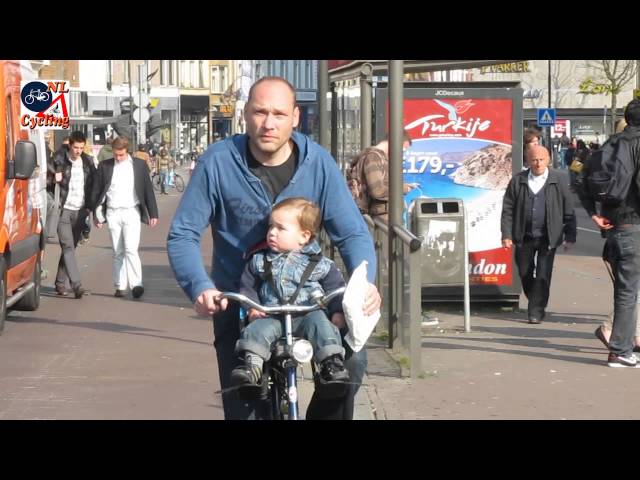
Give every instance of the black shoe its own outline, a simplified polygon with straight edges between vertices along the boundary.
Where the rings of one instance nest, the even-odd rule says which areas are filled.
[[[604,335],[602,329],[603,331],[602,326],[600,326],[594,331],[594,335],[602,342],[607,349],[609,348],[609,344]],[[636,351],[635,349],[634,347],[634,351]]]
[[[140,286],[133,287],[132,292],[133,299],[134,298],[139,298],[143,295],[144,291],[144,287],[140,285]]]
[[[320,377],[325,382],[340,382],[344,383],[350,380],[347,370],[345,369],[343,359],[338,355],[333,355],[322,361],[320,365]]]
[[[125,296],[125,290],[116,289],[115,294],[114,292],[114,297],[116,297],[120,298]]]
[[[258,386],[261,379],[262,373],[258,367],[254,366],[245,365],[241,365],[233,369],[231,373],[231,381],[232,385],[237,386]]]
[[[77,286],[73,288],[75,298],[78,299],[83,298],[81,297],[85,294],[85,290],[81,285],[77,285]]]
[[[528,318],[528,323],[531,324],[540,324],[541,322],[541,320],[539,318],[531,316],[531,317]]]

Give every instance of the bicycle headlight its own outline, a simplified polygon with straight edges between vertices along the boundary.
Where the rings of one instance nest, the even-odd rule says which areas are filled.
[[[310,342],[304,339],[299,339],[294,342],[292,346],[292,354],[295,360],[301,363],[309,363],[313,356],[313,348]]]

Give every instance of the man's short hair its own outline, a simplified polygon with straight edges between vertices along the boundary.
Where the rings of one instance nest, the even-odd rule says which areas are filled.
[[[630,103],[626,106],[624,114],[624,118],[628,125],[633,126],[640,126],[640,99],[634,99],[629,102]]]
[[[539,131],[536,129],[530,127],[526,129],[525,130],[523,134],[523,139],[524,145],[526,145],[532,142],[535,138],[539,139],[541,135]]]
[[[68,140],[69,145],[73,144],[74,143],[86,143],[86,137],[82,131],[74,131],[69,135]]]
[[[112,149],[115,150],[121,150],[123,149],[128,150],[129,145],[129,141],[127,137],[119,136],[113,141],[112,145]]]
[[[247,103],[250,103],[255,88],[260,84],[269,81],[275,81],[280,82],[286,85],[291,92],[293,97],[293,103],[295,108],[296,104],[296,91],[292,84],[284,78],[276,76],[267,76],[261,78],[254,83],[250,88],[248,95]]]

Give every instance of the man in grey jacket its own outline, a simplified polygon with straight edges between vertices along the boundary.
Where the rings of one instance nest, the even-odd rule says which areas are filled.
[[[550,158],[549,152],[544,146],[532,145],[527,150],[525,155],[530,169],[519,173],[511,179],[504,196],[501,223],[503,248],[510,248],[515,244],[515,257],[524,292],[528,300],[528,321],[532,324],[539,324],[545,318],[545,310],[548,302],[555,250],[559,245],[564,244],[565,250],[576,241],[576,220],[568,187],[557,172],[549,168]]]

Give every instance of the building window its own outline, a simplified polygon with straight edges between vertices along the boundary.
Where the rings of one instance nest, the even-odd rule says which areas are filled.
[[[256,61],[255,68],[255,77],[256,79],[260,79],[262,75],[262,62],[260,61]]]
[[[176,77],[177,73],[177,61],[169,61],[169,75],[168,73],[169,85],[173,86],[177,85]]]
[[[305,60],[305,88],[310,88],[312,87],[311,82],[311,74],[312,76],[311,67],[311,61],[309,60]]]
[[[223,93],[225,90],[227,82],[227,66],[221,65],[215,65],[211,67],[211,93]]]
[[[188,65],[187,61],[180,61],[179,65],[180,69],[180,87],[187,87],[189,84],[189,74]]]
[[[198,82],[198,65],[196,61],[190,61],[190,79],[189,86],[192,88],[197,88],[199,87]]]
[[[295,60],[294,63],[293,84],[294,88],[299,88],[300,86],[301,66],[300,61]]]
[[[271,60],[268,60],[267,67],[268,72],[267,75],[269,76],[273,76],[274,74],[273,70],[274,66],[273,63],[275,63]]]
[[[160,63],[160,85],[165,87],[168,83],[168,65],[169,61],[165,60],[161,60]]]
[[[206,62],[202,60],[200,61],[199,70],[199,74],[200,88],[208,88],[209,86],[207,71],[207,62]]]

